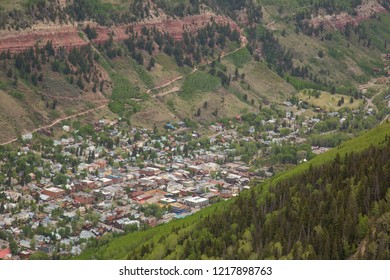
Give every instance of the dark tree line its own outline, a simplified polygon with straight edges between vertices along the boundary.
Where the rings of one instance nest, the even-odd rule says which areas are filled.
[[[96,66],[96,61],[99,57],[93,51],[90,45],[74,48],[67,50],[64,47],[54,48],[50,40],[44,46],[40,47],[29,48],[16,54],[11,54],[10,51],[0,53],[0,60],[7,77],[13,79],[16,86],[19,77],[32,83],[35,86],[39,86],[44,79],[44,68],[49,66],[53,72],[64,74],[69,82],[76,85],[83,90],[86,84],[93,83],[93,87],[95,92],[102,81],[99,71]]]
[[[390,139],[388,135],[380,146],[372,146],[360,153],[349,152],[342,158],[338,153],[332,161],[322,165],[312,166],[302,173],[287,177],[269,185],[262,185],[243,193],[231,203],[218,207],[191,223],[177,223],[171,226],[170,230],[162,229],[156,238],[151,238],[128,247],[127,258],[134,259],[162,258],[179,259],[205,259],[209,258],[230,259],[346,259],[351,257],[366,259],[388,259],[390,255],[390,234],[389,230],[390,220],[390,191],[387,183],[390,179]]]
[[[261,32],[257,32],[256,28],[250,28],[248,31],[248,38],[250,41],[248,48],[253,55],[258,56],[256,52],[257,49],[261,49],[261,52],[267,63],[269,68],[273,68],[281,77],[286,72],[293,70],[293,60],[292,62],[293,57],[292,53],[280,44],[279,40],[275,37],[271,31],[265,29]],[[307,74],[305,68],[302,73]],[[302,70],[299,69],[300,75]],[[293,71],[297,72],[296,69]],[[259,59],[259,57],[256,58]]]
[[[155,60],[153,57],[155,52],[161,51],[170,56],[174,57],[177,65],[181,67],[185,65],[191,67],[195,64],[201,63],[204,58],[214,56],[217,49],[222,50],[226,47],[227,43],[232,42],[240,43],[240,35],[238,31],[232,28],[227,24],[218,24],[212,21],[208,24],[194,33],[188,31],[184,31],[182,40],[176,41],[169,33],[161,31],[155,27],[151,28],[143,27],[140,33],[135,32],[133,28],[128,28],[129,38],[124,41],[132,57],[138,64],[143,65],[145,61],[143,52],[147,52],[151,58],[147,67],[149,70],[154,66]]]

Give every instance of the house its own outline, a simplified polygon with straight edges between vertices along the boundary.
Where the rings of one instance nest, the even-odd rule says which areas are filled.
[[[190,211],[186,206],[180,203],[172,203],[170,204],[171,208],[171,212],[175,214],[180,215]]]
[[[112,179],[106,178],[101,178],[100,181],[102,182],[103,186],[110,186],[108,185],[112,184]]]
[[[81,204],[90,204],[94,203],[95,199],[93,195],[87,193],[81,192],[77,192],[72,195],[75,202]]]
[[[55,199],[61,197],[63,197],[65,195],[65,191],[62,189],[55,187],[51,187],[44,189],[42,192],[42,194],[47,196],[51,199]]]
[[[226,199],[231,198],[233,195],[232,191],[228,190],[222,190],[220,193],[220,197]]]
[[[203,171],[201,166],[198,166],[192,165],[188,167],[188,170],[193,173],[196,174],[201,174]]]
[[[206,198],[204,198],[196,196],[195,197],[191,197],[184,199],[184,204],[189,206],[193,208],[200,208],[205,207],[209,205],[209,200]]]
[[[82,180],[82,181],[75,184],[74,186],[76,191],[82,191],[86,189],[96,189],[97,187],[97,185],[95,181],[87,180]]]
[[[33,136],[32,133],[30,133],[22,135],[22,140],[24,141],[28,140],[32,140]]]
[[[140,225],[140,222],[135,220],[131,220],[128,218],[123,218],[118,220],[117,219],[116,223],[118,227],[123,229],[124,227],[128,226],[133,225],[137,226],[138,229]]]
[[[0,248],[0,261],[1,259],[4,260],[11,259],[12,256],[10,248],[9,247],[2,250]]]
[[[80,239],[87,239],[94,238],[96,237],[94,233],[92,231],[88,231],[84,230],[80,233],[80,236],[79,234]]]
[[[142,175],[147,176],[155,176],[161,173],[161,170],[157,168],[151,167],[147,167],[142,169],[138,172]]]
[[[211,172],[215,172],[219,170],[220,168],[220,166],[218,164],[210,162],[206,163],[205,162],[202,166],[202,168],[205,172],[209,173]]]

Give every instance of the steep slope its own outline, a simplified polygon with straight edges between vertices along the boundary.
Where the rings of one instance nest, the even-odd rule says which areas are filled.
[[[100,259],[345,259],[349,258],[366,259],[386,259],[390,258],[389,243],[389,215],[390,211],[388,182],[390,173],[389,167],[390,145],[389,131],[390,125],[386,123],[341,146],[263,184],[254,186],[236,199],[209,207],[192,216],[142,232],[137,232],[110,241],[111,236],[106,236],[90,247],[80,258],[85,259],[95,258]]]
[[[375,77],[387,84],[387,43],[390,39],[388,28],[390,21],[387,1],[372,0],[316,1],[306,0],[294,1],[276,0],[245,1],[241,0],[131,1],[76,0],[72,1],[25,0],[12,3],[8,1],[0,4],[0,88],[4,103],[0,116],[1,127],[7,132],[0,135],[0,142],[5,142],[41,126],[67,116],[109,103],[110,110],[136,126],[162,126],[170,121],[187,119],[204,125],[220,119],[257,111],[260,107],[289,100],[300,90],[315,89],[352,96],[363,100],[359,85]],[[209,85],[199,90],[195,82],[204,77]],[[201,110],[206,101],[210,105],[207,110]],[[16,108],[17,115],[9,108]]]
[[[224,52],[228,52],[240,47],[240,29],[234,21],[225,15],[219,15],[211,8],[194,3],[194,11],[189,2],[179,8],[173,3],[133,1],[126,3],[115,1],[90,1],[78,0],[69,2],[40,0],[38,1],[20,1],[10,6],[8,2],[0,4],[0,58],[3,67],[0,71],[0,82],[3,105],[0,117],[2,128],[7,132],[0,135],[0,142],[5,142],[61,119],[108,103],[108,99],[112,99],[109,108],[120,116],[129,118],[144,108],[140,115],[150,115],[149,107],[156,112],[152,118],[139,118],[143,121],[138,123],[135,115],[134,122],[140,125],[150,126],[154,123],[163,126],[170,118],[160,118],[161,115],[169,116],[169,105],[162,101],[158,106],[146,94],[150,89],[170,81],[181,75],[190,73],[195,61],[201,63]],[[191,36],[197,36],[199,32],[203,32],[206,45],[201,47]],[[187,44],[189,49],[183,54],[183,36],[187,36],[184,40],[192,39]],[[242,107],[249,107],[244,104],[227,115],[237,114]],[[221,32],[229,32],[228,39],[221,37]],[[179,117],[193,117],[192,114],[185,116],[178,112]],[[171,118],[177,117],[171,113]]]
[[[382,59],[387,50],[387,44],[390,35],[387,28],[389,21],[388,4],[384,1],[374,1],[263,1],[264,23],[265,29],[273,34],[278,41],[286,50],[291,57],[291,65],[281,70],[275,60],[278,56],[276,52],[271,52],[272,55],[265,53],[265,59],[269,62],[276,64],[275,69],[293,84],[296,88],[315,87],[329,90],[334,86],[338,92],[346,94],[350,90],[355,91],[358,84],[366,81],[372,76],[384,75],[387,70],[387,61]],[[257,29],[257,37],[264,38],[264,30]]]

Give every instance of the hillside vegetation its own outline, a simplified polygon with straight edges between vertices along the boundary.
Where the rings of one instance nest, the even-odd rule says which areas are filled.
[[[287,1],[197,0],[175,1],[129,1],[77,0],[68,2],[49,0],[25,0],[16,2],[4,1],[0,4],[1,53],[0,90],[6,104],[14,104],[19,112],[16,116],[5,107],[0,116],[1,126],[8,132],[0,137],[5,141],[55,120],[111,101],[109,107],[115,113],[137,125],[149,127],[155,124],[162,127],[168,120],[161,115],[169,111],[173,117],[192,120],[203,124],[217,121],[221,118],[257,111],[259,107],[273,102],[280,103],[289,99],[300,90],[313,89],[341,94],[362,99],[357,87],[375,77],[380,77],[387,73],[385,55],[390,37],[388,30],[390,19],[387,1],[364,1],[356,0],[334,1]],[[209,110],[202,111],[203,102],[209,102]],[[198,82],[204,78],[205,84]]]
[[[110,241],[111,237],[107,235],[100,240],[90,244],[90,248],[79,258],[87,259],[249,259],[388,259],[390,255],[389,247],[390,195],[387,185],[389,178],[390,139],[388,133],[390,127],[387,123],[355,139],[350,141],[324,155],[319,156],[311,161],[260,185],[255,183],[251,190],[241,194],[238,198],[212,206],[192,216],[148,230],[130,234]]]

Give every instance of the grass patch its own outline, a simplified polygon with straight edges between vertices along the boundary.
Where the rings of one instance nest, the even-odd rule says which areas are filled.
[[[345,56],[344,55],[341,51],[336,49],[332,47],[330,47],[329,46],[328,51],[329,56],[333,58],[334,59],[341,59]]]
[[[66,109],[65,111],[64,109],[64,114],[65,112],[66,116],[70,116],[76,113],[75,112],[75,111],[71,109]]]
[[[123,74],[129,71],[128,68],[133,69],[138,76],[141,81],[148,87],[151,88],[155,86],[151,74],[142,66],[137,63],[131,58],[129,54],[127,54],[125,59],[123,59],[122,63],[115,63],[115,67],[119,70],[119,72]],[[123,47],[122,50],[126,51]]]
[[[85,41],[86,41],[86,39],[83,32],[79,31],[78,34],[81,39]]]
[[[193,69],[187,66],[181,67],[178,66],[172,57],[170,57],[164,53],[160,53],[156,55],[155,60],[156,58],[156,63],[161,65],[162,67],[162,71],[165,72],[176,72],[182,74],[189,74],[192,70]]]
[[[217,90],[221,85],[220,79],[207,73],[199,71],[195,73],[186,77],[183,85],[182,90],[179,94],[183,99],[190,99],[196,94],[200,93],[211,92]]]
[[[60,113],[56,110],[50,110],[49,112],[49,116],[53,119],[58,119],[60,117]]]
[[[327,91],[329,88],[323,85],[314,83],[314,82],[307,80],[303,80],[297,77],[291,76],[287,76],[287,82],[291,84],[296,90],[302,90],[310,88],[310,89],[321,90]]]
[[[251,60],[251,55],[248,50],[247,48],[242,48],[242,49],[227,56],[227,59],[233,63],[237,68],[242,68],[245,64],[250,62]]]
[[[24,98],[24,94],[22,92],[16,91],[11,91],[10,94],[11,96],[18,100],[23,100]]]
[[[113,70],[108,61],[107,62],[106,58],[100,60],[100,63],[109,74],[111,79],[113,83],[113,89],[111,97],[112,100],[109,105],[110,110],[115,113],[122,116],[126,115],[127,116],[139,111],[141,109],[141,105],[130,99],[135,98],[141,98],[145,100],[146,96],[141,94],[130,82],[130,81],[114,70]]]
[[[319,92],[318,98],[310,95],[310,90],[305,90],[298,93],[298,97],[301,101],[305,101],[314,106],[315,107],[319,107],[324,110],[329,111],[337,111],[342,108],[347,107],[352,109],[356,109],[360,105],[362,104],[362,100],[354,100],[353,103],[350,103],[350,96],[345,96],[340,94],[336,94],[332,95],[331,93],[324,91]],[[345,103],[338,107],[338,101],[343,97]]]
[[[6,84],[0,81],[0,90],[6,90],[8,88]]]

